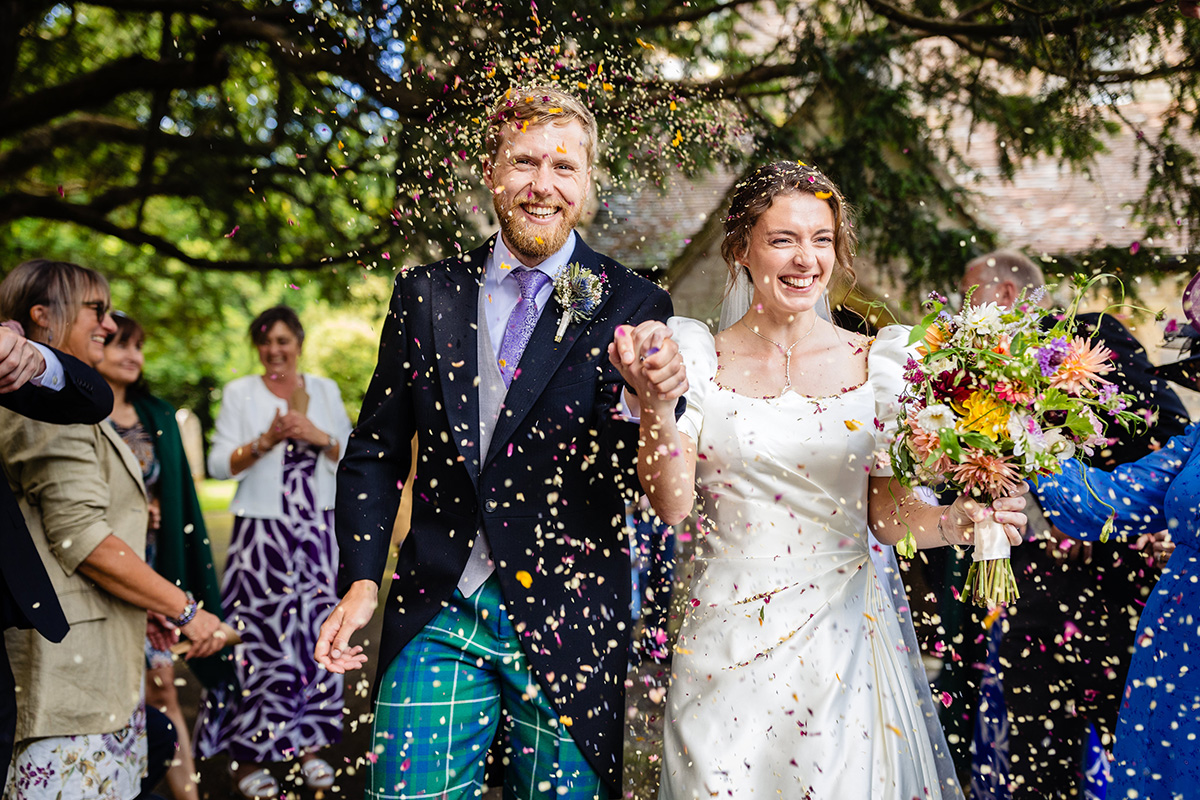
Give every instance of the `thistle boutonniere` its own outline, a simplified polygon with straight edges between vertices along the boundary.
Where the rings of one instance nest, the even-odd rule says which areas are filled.
[[[569,324],[573,322],[582,322],[592,319],[600,303],[604,285],[604,275],[597,276],[577,262],[569,265],[556,279],[554,285],[554,296],[563,311],[555,337],[555,342],[560,342]]]

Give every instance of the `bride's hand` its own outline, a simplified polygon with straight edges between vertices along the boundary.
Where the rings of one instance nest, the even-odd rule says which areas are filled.
[[[684,394],[688,388],[686,370],[671,331],[664,323],[649,319],[635,327],[623,325],[616,329],[613,342],[609,346],[609,360],[618,370],[626,382],[637,394],[643,406],[653,404],[669,410],[674,408],[674,401]]]
[[[985,520],[990,516],[1002,526],[1011,546],[1021,545],[1028,520],[1024,510],[1027,504],[1025,496],[1030,488],[1022,483],[1012,496],[996,499],[988,506],[971,497],[969,493],[961,494],[943,514],[941,523],[943,538],[956,544],[971,544],[974,524]]]

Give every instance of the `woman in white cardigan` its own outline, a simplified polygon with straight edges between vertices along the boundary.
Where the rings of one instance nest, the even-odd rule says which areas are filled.
[[[326,789],[333,785],[334,771],[316,751],[341,739],[342,677],[320,671],[311,656],[322,620],[337,601],[334,588],[338,560],[333,525],[336,465],[351,429],[336,383],[297,371],[304,336],[303,327],[293,309],[281,305],[260,313],[249,330],[266,372],[232,381],[225,388],[207,468],[213,477],[240,481],[232,506],[235,522],[222,585],[222,600],[230,622],[243,638],[237,658],[240,686],[207,692],[198,731],[196,754],[203,759],[226,751],[237,792],[246,797],[266,800],[280,795],[279,782],[264,765],[299,758],[304,781],[312,789]]]

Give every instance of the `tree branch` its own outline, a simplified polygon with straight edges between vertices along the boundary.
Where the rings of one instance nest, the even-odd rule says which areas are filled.
[[[10,149],[0,153],[0,179],[9,178],[24,174],[51,157],[59,147],[69,147],[78,152],[84,147],[110,143],[142,145],[145,138],[145,129],[119,118],[88,114],[71,117],[58,124],[38,127],[25,133]],[[246,155],[263,158],[271,156],[271,148],[233,138],[218,138],[161,133],[158,140],[159,149],[176,152],[240,157]]]
[[[1104,8],[1092,13],[1082,13],[1057,19],[1041,20],[1023,20],[1004,23],[972,23],[953,20],[928,18],[909,13],[886,0],[865,0],[866,4],[882,16],[900,25],[932,34],[948,36],[999,37],[1020,37],[1035,34],[1046,36],[1067,34],[1080,27],[1123,18],[1145,12],[1159,6],[1157,0],[1142,0]]]
[[[68,82],[0,103],[0,138],[84,108],[98,107],[129,91],[189,88],[219,83],[226,74],[226,58],[219,52],[214,54],[211,62],[185,61],[165,63],[152,61],[141,56],[132,56],[113,62]]]
[[[725,0],[709,7],[694,7],[684,11],[675,11],[652,16],[629,19],[612,19],[603,26],[616,31],[662,27],[668,27],[686,22],[693,22],[744,5],[758,2],[758,0]]]
[[[136,245],[148,245],[164,256],[176,259],[190,266],[210,270],[228,272],[261,272],[277,269],[308,271],[326,268],[334,264],[356,261],[357,257],[353,252],[327,256],[317,260],[282,262],[261,259],[229,260],[198,258],[183,251],[174,243],[154,234],[114,224],[102,214],[87,207],[22,193],[0,196],[0,219],[15,219],[25,217],[34,217],[76,224]]]

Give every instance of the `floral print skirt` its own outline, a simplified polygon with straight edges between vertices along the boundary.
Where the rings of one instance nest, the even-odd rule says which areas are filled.
[[[140,702],[134,711],[127,726],[111,733],[50,737],[24,740],[16,743],[3,800],[55,800],[69,798],[73,800],[132,800],[141,792],[141,781],[147,771],[148,759],[145,702]]]

